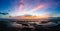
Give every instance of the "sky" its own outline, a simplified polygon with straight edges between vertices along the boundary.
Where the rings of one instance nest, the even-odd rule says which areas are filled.
[[[0,12],[7,13],[9,14],[6,15],[0,14],[0,18],[4,18],[5,16],[5,18],[9,16],[19,16],[27,14],[36,15],[44,15],[42,16],[47,15],[48,15],[52,17],[60,17],[60,0],[0,0]]]

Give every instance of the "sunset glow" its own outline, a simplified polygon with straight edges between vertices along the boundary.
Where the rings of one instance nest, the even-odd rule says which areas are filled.
[[[20,10],[16,12],[17,14],[15,15],[15,18],[17,16],[17,18],[19,18],[19,16],[20,16],[20,18],[24,18],[24,19],[33,19],[34,18],[34,19],[37,19],[37,18],[48,18],[49,17],[49,15],[46,15],[47,13],[45,12],[42,13],[42,15],[41,14],[34,14],[36,11],[40,10],[46,7],[46,6],[45,4],[39,4],[32,8],[33,8],[27,11],[27,10],[24,10],[24,6],[26,6],[24,5],[24,0],[22,0],[20,1],[19,8],[18,9]],[[28,17],[25,17],[25,16],[20,16],[22,14],[22,15],[28,14],[33,16],[28,16]],[[29,9],[29,8],[26,8]],[[46,13],[46,14],[45,13]]]
[[[0,14],[1,18],[11,17],[9,16],[14,17],[16,17],[26,15],[32,15],[33,17],[36,16],[41,18],[45,17],[43,18],[48,17],[60,17],[60,13],[59,15],[60,11],[60,7],[59,3],[60,3],[58,0],[6,0],[8,1],[4,0],[5,1],[1,0],[1,4],[0,5],[1,5],[0,10],[0,12],[7,13],[9,14],[5,15],[7,16]],[[55,2],[58,1],[57,3]],[[30,18],[29,16],[28,18]]]
[[[35,7],[30,11],[32,13],[36,11],[45,7],[45,5],[39,5]]]

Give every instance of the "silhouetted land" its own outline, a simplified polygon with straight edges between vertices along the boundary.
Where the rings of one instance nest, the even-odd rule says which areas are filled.
[[[44,24],[50,22],[56,23],[58,25],[53,25],[47,26],[50,24],[46,25],[40,25],[35,23],[31,23],[20,21],[22,20],[19,21],[15,19],[4,19],[0,18],[0,31],[60,31],[60,17],[55,17],[53,18],[49,18],[48,21],[43,21],[40,23]],[[17,23],[14,23],[15,22]],[[14,24],[15,24],[15,25],[14,26]],[[17,24],[18,24],[18,25],[17,26]],[[19,24],[20,24],[20,25],[19,26]]]

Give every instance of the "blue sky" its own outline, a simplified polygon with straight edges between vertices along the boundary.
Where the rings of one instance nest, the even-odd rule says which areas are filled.
[[[39,14],[43,13],[42,10],[46,10],[43,12],[48,12],[48,14],[52,15],[50,16],[55,16],[60,17],[60,0],[24,0],[23,4],[24,2],[24,9],[28,11],[29,10],[35,7],[36,5],[43,4],[47,5],[49,7],[46,7],[42,9],[38,10],[34,13]],[[20,0],[0,0],[0,12],[6,12],[10,14],[5,15],[1,15],[0,13],[0,16],[4,17],[2,16],[9,16],[13,13],[14,15],[14,12],[18,9],[20,2]],[[28,6],[30,7],[27,7]],[[41,10],[41,11],[40,12],[40,10]],[[11,14],[11,12],[12,12],[12,13]]]

